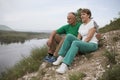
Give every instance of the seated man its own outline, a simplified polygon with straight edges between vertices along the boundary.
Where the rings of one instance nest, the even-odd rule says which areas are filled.
[[[64,41],[64,38],[66,34],[72,34],[72,35],[77,36],[78,34],[78,30],[81,24],[81,23],[76,22],[76,18],[75,13],[71,12],[69,14],[68,12],[67,20],[68,24],[65,25],[56,30],[55,30],[51,33],[49,38],[47,42],[48,48],[49,46],[48,54],[45,58],[45,61],[52,63],[52,62],[56,61],[58,55],[58,51],[61,46],[63,41]],[[65,34],[64,36],[60,36],[61,34]]]

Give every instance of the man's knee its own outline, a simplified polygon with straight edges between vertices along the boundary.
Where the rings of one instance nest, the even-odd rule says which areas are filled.
[[[67,34],[66,37],[66,39],[70,40],[69,39],[71,40],[71,36],[72,37],[74,36],[71,34]]]
[[[56,34],[54,38],[54,39],[58,44],[62,39],[62,37],[58,34]]]

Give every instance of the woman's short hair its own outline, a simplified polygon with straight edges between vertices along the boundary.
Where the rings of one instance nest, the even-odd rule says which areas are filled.
[[[85,8],[80,11],[82,13],[85,13],[91,16],[89,16],[90,19],[92,15],[90,10]]]

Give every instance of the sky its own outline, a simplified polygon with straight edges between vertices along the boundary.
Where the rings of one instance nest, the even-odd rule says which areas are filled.
[[[106,26],[104,25],[109,24],[110,20],[112,20],[117,17],[118,17],[118,13],[120,12],[120,5],[119,7],[120,0],[0,0],[0,24],[2,25],[6,25],[15,30],[22,31],[33,31],[50,30],[55,30],[64,25],[67,24],[67,14],[70,12],[75,12],[80,8],[87,8],[91,10],[93,19],[97,22],[97,24],[101,27]]]

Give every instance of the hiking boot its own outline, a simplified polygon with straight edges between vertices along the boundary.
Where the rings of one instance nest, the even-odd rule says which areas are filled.
[[[47,60],[46,61],[50,63],[52,63],[56,61],[57,59],[57,57],[53,56]]]
[[[47,55],[44,59],[44,60],[48,60],[51,59],[52,56],[51,55]]]

